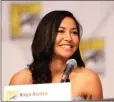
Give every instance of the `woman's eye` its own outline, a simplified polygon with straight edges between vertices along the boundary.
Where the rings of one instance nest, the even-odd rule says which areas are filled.
[[[78,34],[78,32],[71,32],[74,34]]]
[[[64,31],[62,30],[58,30],[59,33],[64,33]]]

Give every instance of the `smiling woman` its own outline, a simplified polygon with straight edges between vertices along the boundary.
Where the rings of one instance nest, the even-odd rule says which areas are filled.
[[[52,56],[56,57],[56,55],[59,56],[61,55],[62,58],[65,58],[65,60],[72,56],[78,47],[79,41],[78,33],[75,21],[70,17],[65,17],[67,18],[64,18],[60,25],[59,29],[58,27],[58,32],[56,37],[54,49],[54,55]]]
[[[57,10],[50,12],[43,17],[38,26],[35,33],[32,45],[32,49],[33,61],[29,66],[29,68],[24,69],[13,76],[10,82],[10,85],[29,84],[49,83],[60,83],[61,81],[62,76],[66,67],[66,64],[67,60],[71,59],[75,59],[77,62],[77,68],[74,68],[71,72],[68,79],[71,83],[72,89],[72,97],[82,97],[79,99],[84,99],[88,100],[91,99],[93,100],[102,99],[103,95],[102,94],[102,88],[100,80],[97,74],[89,69],[84,67],[86,66],[85,65],[82,59],[80,54],[79,47],[81,31],[81,26],[71,12],[67,11],[60,10]]]

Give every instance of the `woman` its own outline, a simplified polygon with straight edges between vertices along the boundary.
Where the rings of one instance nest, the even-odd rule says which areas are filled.
[[[69,81],[71,82],[72,90],[72,97],[81,97],[87,100],[93,99],[92,100],[102,99],[103,97],[102,92],[102,88],[100,80],[96,73],[92,71],[89,69],[85,68],[85,65],[81,58],[79,48],[79,44],[81,36],[81,27],[79,23],[75,18],[72,13],[71,13],[67,11],[61,11],[57,10],[59,11],[53,11],[44,16],[42,20],[40,22],[35,33],[34,40],[33,38],[32,48],[33,62],[30,64],[29,69],[24,69],[13,76],[10,82],[10,85],[30,84],[47,83],[59,83],[64,72],[66,65],[67,60],[70,59],[75,59],[77,62],[77,68],[74,68],[71,72],[69,76]]]

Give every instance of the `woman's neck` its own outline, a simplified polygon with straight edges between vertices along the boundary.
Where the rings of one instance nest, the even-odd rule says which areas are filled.
[[[64,60],[57,58],[53,58],[51,63],[50,64],[50,69],[52,73],[52,76],[54,76],[58,75],[63,74],[64,70],[66,66],[66,61],[68,60]]]

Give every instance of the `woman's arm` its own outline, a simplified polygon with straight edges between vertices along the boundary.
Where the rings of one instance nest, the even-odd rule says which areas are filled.
[[[103,99],[103,94],[102,85],[99,77],[96,73],[91,70],[87,69],[87,73],[86,71],[87,74],[86,78],[85,76],[86,80],[85,88],[87,95],[87,99],[96,100]]]

